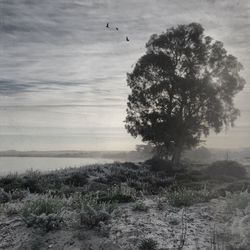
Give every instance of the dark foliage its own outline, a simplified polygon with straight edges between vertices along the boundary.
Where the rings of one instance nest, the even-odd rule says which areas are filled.
[[[121,189],[121,186],[114,186],[116,187],[111,187],[110,190],[106,191],[100,191],[98,195],[98,202],[103,203],[126,203],[135,201],[135,194],[134,192],[130,192],[130,188],[128,186],[128,193],[125,189],[125,193],[122,187]]]
[[[138,250],[156,250],[158,249],[158,245],[157,241],[156,241],[153,239],[145,239],[140,242],[142,243],[140,243],[138,248],[140,249]]]
[[[39,172],[30,172],[22,176],[20,176],[16,174],[11,174],[4,177],[0,178],[0,187],[1,187],[7,192],[14,191],[18,189],[21,189],[28,190],[32,193],[39,193],[43,192],[44,188],[42,185],[41,180],[42,182],[41,176]]]
[[[60,229],[62,224],[63,224],[63,218],[53,214],[49,214],[51,215],[43,216],[31,216],[25,220],[27,227],[39,227],[43,229],[47,232],[58,229]]]
[[[233,97],[244,88],[245,80],[239,75],[243,67],[237,60],[237,58],[227,53],[222,42],[214,41],[211,37],[205,36],[203,27],[197,23],[192,23],[187,25],[181,25],[169,29],[165,32],[159,35],[153,34],[146,45],[146,52],[137,62],[132,72],[128,74],[127,81],[128,85],[131,89],[131,93],[128,97],[126,124],[127,131],[134,137],[141,136],[142,140],[154,146],[159,156],[163,157],[170,156],[175,164],[179,164],[181,153],[184,149],[198,145],[202,135],[207,136],[212,128],[216,133],[220,132],[224,125],[232,126],[239,114],[239,110],[234,107]]]
[[[187,207],[192,205],[196,203],[208,202],[213,196],[210,192],[204,189],[198,190],[194,190],[185,188],[178,186],[175,190],[173,189],[166,192],[165,195],[169,204],[170,205],[176,207]]]
[[[6,203],[10,201],[11,199],[11,198],[10,194],[6,192],[2,189],[0,189],[0,205],[2,203]]]
[[[135,198],[133,196],[124,194],[116,194],[111,196],[107,195],[105,193],[101,195],[100,196],[98,200],[101,202],[105,202],[118,203],[127,203],[135,201]]]
[[[205,173],[209,175],[211,177],[215,178],[219,176],[219,177],[226,176],[236,178],[245,178],[247,174],[247,172],[243,165],[235,161],[228,161],[224,160],[226,161],[217,161],[213,163],[206,169],[205,168]]]
[[[0,187],[4,189],[7,192],[9,192],[13,190],[20,189],[22,186],[23,180],[20,176],[16,175],[7,175],[7,176],[0,178]]]
[[[163,172],[170,176],[171,174],[172,176],[175,172],[175,170],[173,168],[173,163],[170,161],[165,160],[155,157],[150,159],[146,161],[145,160],[145,164],[150,166],[150,170],[154,172]]]
[[[24,176],[23,181],[21,188],[23,189],[27,189],[32,193],[40,193],[44,192],[44,191],[46,187],[43,187],[40,180],[39,180],[40,178],[33,177],[29,176]]]
[[[80,172],[78,173],[74,173],[71,175],[67,177],[66,178],[64,182],[67,185],[73,186],[77,187],[86,185],[88,182],[88,175],[85,173]]]

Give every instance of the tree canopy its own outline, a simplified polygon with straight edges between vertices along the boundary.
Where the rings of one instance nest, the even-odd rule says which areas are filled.
[[[202,135],[208,136],[211,129],[217,133],[221,131],[224,126],[233,126],[234,122],[239,115],[239,110],[235,108],[233,99],[236,94],[243,89],[245,82],[239,72],[244,68],[233,55],[227,53],[222,42],[213,40],[210,36],[205,36],[203,26],[197,23],[193,23],[186,25],[180,25],[170,28],[166,32],[159,35],[153,34],[146,45],[146,52],[137,62],[132,72],[127,74],[127,82],[132,91],[128,97],[126,123],[125,127],[130,134],[135,137],[141,136],[143,141],[152,144],[157,149],[159,156],[166,157],[172,156],[173,161],[178,162],[180,158],[180,154],[184,148],[190,148],[196,146],[200,143]]]

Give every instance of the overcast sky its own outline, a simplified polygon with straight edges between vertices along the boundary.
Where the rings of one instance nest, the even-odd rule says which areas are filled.
[[[250,78],[250,0],[132,0],[0,0],[0,150],[12,149],[25,150],[79,149],[84,150],[122,150],[133,149],[139,142],[126,133],[123,122],[125,118],[126,101],[129,90],[126,84],[126,73],[132,70],[132,66],[145,51],[145,45],[151,34],[162,32],[173,25],[199,22],[204,26],[206,34],[224,42],[226,49],[238,58],[245,68],[243,74],[248,82]],[[206,145],[210,147],[250,147],[250,87],[246,85],[245,90],[236,97],[236,105],[241,111],[241,116],[236,123],[236,127],[218,135],[211,135],[207,140]],[[105,29],[106,22],[110,23],[111,29]],[[130,37],[130,42],[125,41],[126,36]],[[117,25],[119,31],[114,30]]]

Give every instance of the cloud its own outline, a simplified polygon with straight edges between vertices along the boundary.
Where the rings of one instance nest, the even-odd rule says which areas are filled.
[[[205,28],[205,32],[218,40],[223,41],[228,51],[238,57],[245,67],[244,76],[249,80],[250,56],[250,34],[248,30],[250,23],[249,15],[250,5],[248,0],[191,0],[187,1],[179,0],[129,0],[125,1],[107,0],[17,0],[8,0],[1,3],[0,47],[1,51],[0,70],[0,106],[11,107],[17,111],[3,114],[9,118],[5,121],[6,125],[16,123],[27,127],[29,122],[34,122],[36,126],[56,125],[75,126],[79,123],[87,127],[92,125],[99,126],[123,126],[127,95],[129,90],[126,84],[126,73],[131,71],[131,67],[144,52],[144,47],[151,34],[160,33],[174,25],[193,22],[201,22]],[[249,101],[249,93],[245,93],[235,103],[240,107],[247,108]],[[106,22],[110,22],[111,27],[119,26],[119,32],[105,29]],[[238,124],[246,123],[250,118],[243,112]],[[132,41],[128,44],[125,39],[126,34]],[[15,116],[26,121],[17,121]],[[24,107],[31,107],[29,113]],[[67,113],[66,117],[60,114]]]
[[[32,87],[32,85],[31,84],[19,83],[18,84],[13,80],[0,80],[0,94],[3,95],[11,95],[19,93],[25,91],[29,91]]]

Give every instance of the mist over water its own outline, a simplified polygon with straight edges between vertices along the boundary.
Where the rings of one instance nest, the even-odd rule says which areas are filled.
[[[27,170],[40,171],[44,171],[42,172],[57,170],[72,167],[79,167],[96,164],[111,163],[115,161],[111,159],[91,158],[68,158],[60,157],[62,158],[44,157],[4,157],[0,159],[0,175],[6,175],[12,173],[17,173],[21,174],[26,172]]]

